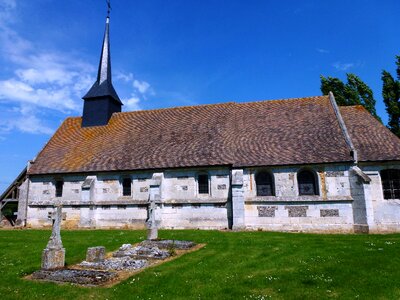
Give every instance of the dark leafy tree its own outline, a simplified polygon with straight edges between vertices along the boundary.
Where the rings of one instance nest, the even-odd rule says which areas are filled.
[[[335,98],[336,101],[339,106],[344,106],[349,105],[346,98],[345,93],[345,85],[340,79],[333,77],[329,77],[325,78],[324,76],[321,76],[321,90],[324,95],[328,95],[330,91],[334,94]]]
[[[389,118],[389,121],[387,127],[395,134],[400,138],[400,56],[396,56],[397,74],[397,80],[394,79],[390,73],[386,71],[382,71],[382,79],[383,83],[382,94],[383,98]]]
[[[321,90],[324,95],[326,95],[331,91],[333,92],[336,101],[339,106],[360,105],[364,106],[376,119],[382,122],[379,116],[377,115],[375,107],[376,101],[373,96],[373,93],[369,86],[362,81],[359,77],[353,74],[349,73],[346,74],[347,78],[347,84],[343,83],[340,79],[333,77],[327,77],[321,76]]]

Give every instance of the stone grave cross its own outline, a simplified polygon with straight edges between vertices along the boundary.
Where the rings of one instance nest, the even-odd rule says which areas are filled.
[[[54,269],[63,268],[65,263],[65,250],[63,247],[60,233],[62,216],[62,204],[55,204],[55,212],[52,217],[53,221],[52,233],[50,237],[47,245],[42,254],[42,269],[46,269],[49,270]]]
[[[147,239],[150,240],[154,240],[158,238],[158,230],[156,225],[156,221],[155,214],[156,205],[154,197],[151,197],[150,195],[149,200],[148,207],[146,224],[148,229]]]

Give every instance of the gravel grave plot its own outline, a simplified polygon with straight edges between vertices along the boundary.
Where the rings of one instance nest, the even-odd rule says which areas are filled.
[[[95,269],[111,271],[134,270],[140,269],[145,267],[149,264],[147,260],[136,260],[126,256],[124,257],[115,257],[109,258],[99,262],[90,262],[84,261],[77,265],[81,268]]]
[[[199,249],[204,245],[197,245],[191,241],[164,240],[150,241],[146,240],[136,245],[127,244],[123,244],[118,250],[108,254],[104,259],[104,251],[102,257],[97,261],[83,261],[76,265],[69,268],[53,270],[40,270],[27,277],[29,279],[55,282],[58,283],[71,283],[84,286],[100,286],[113,285],[150,266],[156,265],[180,256],[185,253]],[[105,248],[100,246],[99,248]]]
[[[88,270],[66,269],[62,269],[58,270],[41,270],[37,271],[32,274],[32,279],[49,281],[61,283],[72,283],[81,285],[92,286],[96,286],[107,282],[118,277],[117,273],[113,272],[102,271]]]

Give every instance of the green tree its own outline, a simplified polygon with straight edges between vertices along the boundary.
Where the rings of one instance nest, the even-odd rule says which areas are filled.
[[[376,101],[373,96],[373,93],[369,86],[362,81],[359,77],[353,74],[350,73],[346,74],[347,78],[347,84],[343,83],[339,78],[333,77],[325,77],[321,75],[321,91],[325,96],[331,91],[333,92],[336,101],[339,106],[360,105],[364,106],[376,119],[382,122],[379,116],[377,115],[375,107]]]
[[[382,72],[382,79],[383,83],[382,94],[383,98],[389,118],[389,121],[387,127],[395,134],[400,138],[400,56],[396,56],[397,62],[396,60],[397,70],[397,80],[394,79],[390,73],[384,70]]]

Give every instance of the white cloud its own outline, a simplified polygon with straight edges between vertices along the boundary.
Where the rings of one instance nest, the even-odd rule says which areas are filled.
[[[45,89],[39,88],[35,88],[27,83],[14,79],[8,79],[10,80],[0,81],[0,101],[3,101],[17,103],[21,105],[25,104],[29,104],[53,110],[57,110],[63,112],[78,111],[79,105],[73,100],[71,98],[70,92],[67,87],[61,88],[55,88],[49,87]]]
[[[0,119],[0,134],[8,133],[15,129],[24,132],[34,134],[44,134],[49,135],[53,133],[54,129],[44,124],[37,116],[39,114],[33,106],[26,105],[21,108],[19,107],[15,107],[5,113]],[[5,137],[0,136],[1,139]]]
[[[140,94],[144,97],[147,94],[154,94],[154,92],[151,88],[151,86],[148,82],[140,80],[139,80],[131,73],[116,72],[116,77],[115,75],[116,80],[122,81],[127,83],[131,83],[135,90],[135,92]]]
[[[333,67],[340,71],[346,71],[351,68],[354,67],[354,63],[347,63],[335,62],[334,64],[333,62]]]
[[[316,51],[323,54],[327,54],[331,52],[330,51],[326,49],[320,48],[316,48]]]
[[[138,93],[145,94],[147,92],[150,87],[150,84],[148,82],[144,81],[134,80],[133,82],[133,86],[140,92]]]
[[[133,81],[133,74],[131,73],[125,73],[118,71],[120,72],[116,72],[115,78],[118,80],[124,81],[125,82],[129,82]]]
[[[140,98],[133,94],[130,98],[124,99],[121,101],[123,102],[125,107],[125,111],[141,110],[140,105],[139,107]]]
[[[89,89],[94,82],[97,68],[83,61],[78,57],[64,51],[49,51],[37,46],[34,40],[29,40],[21,36],[15,29],[14,23],[18,21],[17,0],[0,0],[0,55],[7,64],[8,68],[14,68],[14,73],[5,78],[0,78],[0,104],[5,104],[14,108],[13,117],[1,117],[0,126],[0,134],[14,130],[18,130],[23,132],[48,134],[54,131],[46,124],[48,117],[57,112],[66,115],[73,114],[77,115],[81,113],[82,102],[81,98]],[[135,78],[132,73],[121,72],[116,72],[115,78],[123,82],[129,87],[131,96],[124,100],[125,108],[132,110],[140,109],[140,101],[146,98],[146,93],[152,93],[149,83]],[[29,107],[27,113],[25,106]]]

